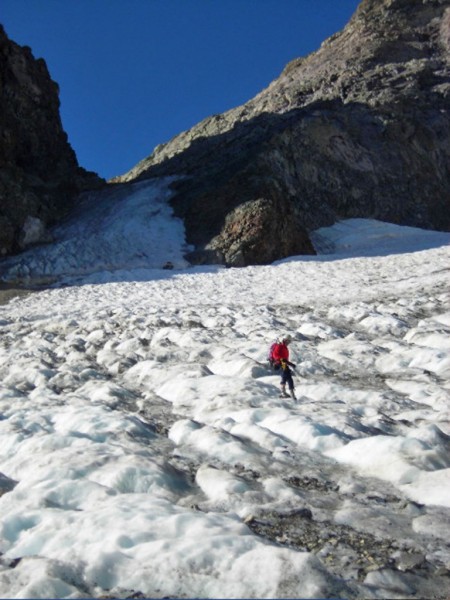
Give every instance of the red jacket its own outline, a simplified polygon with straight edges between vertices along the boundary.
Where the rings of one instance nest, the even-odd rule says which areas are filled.
[[[272,355],[275,362],[280,362],[282,359],[289,360],[289,350],[286,344],[282,343],[280,343],[275,345]]]

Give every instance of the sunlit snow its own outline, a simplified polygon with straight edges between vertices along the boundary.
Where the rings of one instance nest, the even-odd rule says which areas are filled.
[[[346,220],[312,235],[320,255],[293,257],[268,266],[227,269],[219,266],[190,267],[182,257],[188,250],[181,221],[173,217],[169,204],[169,180],[156,180],[87,195],[76,216],[54,231],[55,242],[0,262],[3,281],[44,282],[54,287],[0,305],[0,593],[2,598],[168,597],[239,598],[447,598],[450,594],[450,296],[449,291],[450,235],[359,219]],[[279,376],[267,368],[266,355],[272,339],[287,332],[291,333],[297,400],[279,398]]]

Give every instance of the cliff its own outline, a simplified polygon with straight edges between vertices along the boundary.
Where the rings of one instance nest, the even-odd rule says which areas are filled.
[[[97,187],[103,183],[101,179],[79,167],[75,154],[62,127],[59,111],[59,90],[57,84],[51,80],[44,59],[34,59],[30,48],[20,46],[9,39],[0,24],[0,256],[17,252],[32,244],[50,240],[47,227],[65,215],[72,207],[78,193],[82,190]]]

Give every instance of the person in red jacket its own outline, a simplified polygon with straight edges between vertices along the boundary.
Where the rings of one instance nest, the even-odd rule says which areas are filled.
[[[276,368],[281,368],[281,392],[280,397],[289,397],[289,395],[294,399],[296,399],[294,388],[294,384],[290,367],[295,368],[295,364],[289,361],[289,349],[288,347],[292,340],[292,337],[288,334],[282,338],[281,343],[276,344],[273,349],[272,355],[275,367]],[[290,394],[287,394],[286,389],[286,384],[288,384]]]

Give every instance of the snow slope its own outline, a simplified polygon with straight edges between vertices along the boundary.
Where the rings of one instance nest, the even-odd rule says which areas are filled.
[[[166,179],[91,195],[75,217],[54,232],[56,243],[1,262],[3,280],[52,281],[55,287],[0,305],[0,596],[6,598],[158,597],[257,598],[447,598],[450,593],[450,346],[449,235],[354,219],[314,233],[314,244],[324,253],[316,257],[294,257],[269,266],[238,269],[188,267],[183,258],[186,247],[181,223],[170,214]],[[266,368],[266,353],[271,340],[287,331],[295,338],[291,348],[298,401],[278,398],[278,376]],[[168,260],[176,269],[161,269]]]

